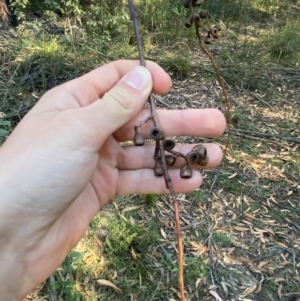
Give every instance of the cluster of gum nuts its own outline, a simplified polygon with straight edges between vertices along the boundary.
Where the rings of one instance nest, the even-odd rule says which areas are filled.
[[[200,6],[203,4],[204,0],[185,0],[183,4],[185,8],[189,9],[189,16],[186,20],[185,23],[185,27],[190,28],[194,23],[197,29],[201,27],[202,27],[201,19],[206,19],[209,15],[208,11],[204,9],[202,10],[198,13],[195,11],[195,7]],[[212,39],[218,39],[219,37],[219,31],[221,31],[221,27],[220,24],[215,24],[211,29],[207,31],[207,35],[204,39],[204,43],[206,44],[210,44],[212,43]]]
[[[192,165],[197,164],[200,166],[204,166],[207,165],[209,159],[206,148],[201,144],[196,145],[192,149],[188,154],[184,155],[179,152],[174,150],[176,143],[173,138],[165,137],[164,133],[159,127],[153,127],[150,132],[150,136],[156,143],[154,154],[154,158],[155,162],[154,171],[155,176],[164,176],[164,170],[162,164],[162,160],[159,143],[162,141],[163,148],[165,152],[170,154],[164,154],[167,167],[173,167],[178,157],[184,158],[184,163],[180,170],[180,177],[187,179],[192,177]],[[145,144],[145,140],[141,133],[138,130],[139,126],[135,126],[134,129],[135,132],[133,141],[135,146],[141,146]]]

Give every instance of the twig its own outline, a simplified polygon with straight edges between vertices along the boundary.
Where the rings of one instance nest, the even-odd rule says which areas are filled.
[[[166,185],[170,192],[173,202],[176,224],[176,231],[178,243],[178,253],[179,283],[180,297],[182,301],[185,301],[184,281],[183,274],[183,258],[184,254],[183,249],[183,245],[180,224],[179,207],[175,192],[168,170],[164,151],[163,142],[162,140],[158,140],[158,145],[160,153],[163,172]],[[133,0],[128,0],[128,3],[132,21],[133,22],[136,39],[139,53],[140,65],[146,67],[141,39],[139,29],[138,21],[137,16],[133,2]],[[154,98],[152,94],[150,94],[149,99],[151,114],[153,121],[155,127],[159,127]]]
[[[257,99],[263,103],[271,109],[272,112],[273,110],[272,106],[265,101],[260,97],[254,93],[252,92],[249,93],[252,95]]]
[[[210,60],[216,72],[217,78],[220,85],[222,89],[226,104],[227,110],[227,117],[228,133],[225,151],[225,154],[229,146],[230,135],[231,131],[230,114],[230,106],[226,89],[225,88],[223,80],[221,76],[218,68],[211,54],[205,46],[203,45],[201,37],[199,30],[199,26],[195,23],[196,34],[198,41],[199,46],[207,56]],[[190,2],[190,8],[192,11],[192,2]]]
[[[166,107],[170,109],[172,107],[170,105],[165,102],[162,98],[155,94],[153,94],[153,97],[161,104]]]
[[[269,133],[262,133],[249,130],[239,129],[233,129],[232,128],[231,133],[236,134],[240,134],[240,133],[258,137],[269,138],[274,138],[291,142],[298,144],[300,144],[300,138],[293,137],[289,137],[277,134]]]
[[[215,183],[218,177],[218,174],[215,175],[215,176],[212,184],[209,191],[209,195],[211,193]]]
[[[199,43],[199,45],[201,48],[211,61],[216,71],[218,81],[222,89],[224,96],[226,104],[227,110],[227,116],[228,134],[227,139],[225,153],[229,146],[229,144],[231,131],[230,114],[230,107],[227,93],[221,76],[217,66],[213,58],[208,50],[202,43],[201,38],[199,33],[199,29],[197,29],[197,35]]]

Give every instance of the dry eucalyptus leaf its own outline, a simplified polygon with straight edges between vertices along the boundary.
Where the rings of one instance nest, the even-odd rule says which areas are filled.
[[[103,286],[107,286],[113,288],[117,293],[121,293],[121,290],[115,285],[111,282],[107,280],[103,279],[100,279],[96,281],[98,282],[98,283]]]

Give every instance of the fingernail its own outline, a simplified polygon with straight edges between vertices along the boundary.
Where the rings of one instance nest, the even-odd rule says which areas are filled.
[[[151,80],[151,75],[147,68],[140,66],[138,66],[125,76],[124,81],[126,83],[131,86],[135,89],[140,90],[144,90],[149,84]]]

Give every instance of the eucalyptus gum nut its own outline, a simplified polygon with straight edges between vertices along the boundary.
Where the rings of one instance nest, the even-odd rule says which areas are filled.
[[[207,155],[205,158],[201,158],[198,162],[198,165],[202,166],[206,166],[207,165],[209,161],[209,157]]]
[[[186,164],[181,168],[180,173],[180,177],[186,179],[191,178],[192,176],[192,172],[193,174],[191,167],[188,165]]]
[[[192,4],[194,7],[199,6],[203,4],[204,0],[192,0]]]
[[[166,138],[163,140],[163,144],[164,150],[168,151],[174,149],[175,145],[176,147],[176,141],[175,143],[174,139],[170,138]]]
[[[218,29],[216,27],[212,27],[214,28],[211,28],[210,33],[212,36],[217,35],[218,35]]]
[[[183,4],[183,5],[185,8],[189,8],[190,6],[190,4],[192,0],[185,0]]]
[[[190,7],[190,3],[192,3],[192,7],[196,7],[202,5],[204,1],[205,0],[185,0],[183,4],[183,5],[185,8],[189,8]]]
[[[194,22],[196,23],[200,22],[200,18],[199,14],[193,14],[192,17]]]
[[[200,18],[203,18],[204,19],[208,17],[208,10],[201,10],[199,14]]]
[[[176,156],[170,155],[166,155],[165,157],[167,166],[171,167],[175,164],[176,160]]]
[[[186,26],[184,27],[190,28],[192,26],[193,22],[193,17],[191,16],[188,18],[187,18],[184,25]]]
[[[156,127],[155,127],[151,129],[150,134],[151,138],[155,141],[158,141],[163,139],[164,137],[164,133],[160,128]]]
[[[163,176],[164,174],[162,166],[160,162],[158,161],[156,161],[154,168],[154,172],[155,176]]]
[[[217,24],[213,27],[215,28],[219,31],[221,31],[221,29],[222,29],[220,24]]]
[[[189,152],[186,156],[186,158],[185,156],[187,162],[191,164],[197,164],[201,158],[200,159],[200,154],[197,152],[191,151],[193,152]]]
[[[199,144],[195,146],[194,146],[192,150],[194,152],[198,152],[200,156],[200,159],[203,159],[207,157],[207,151],[205,147],[203,146],[205,145]]]
[[[141,133],[140,133],[137,131],[136,130],[133,141],[135,146],[143,146],[145,144],[145,140]]]
[[[206,38],[205,36],[204,43],[207,44],[211,44],[212,40],[208,35]]]

